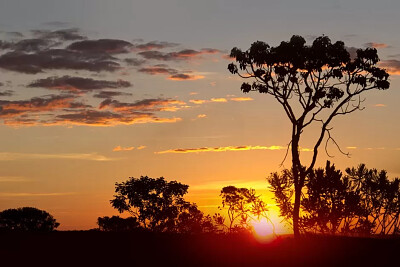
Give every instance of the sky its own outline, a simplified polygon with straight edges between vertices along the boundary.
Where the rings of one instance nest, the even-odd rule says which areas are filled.
[[[221,203],[219,192],[223,186],[251,187],[271,201],[265,178],[272,172],[280,171],[286,147],[290,140],[290,123],[279,105],[270,97],[256,93],[243,94],[240,90],[241,80],[228,72],[227,66],[232,60],[227,55],[234,46],[246,50],[254,41],[261,40],[275,46],[295,34],[304,36],[309,43],[324,33],[334,41],[343,40],[348,47],[376,47],[381,60],[380,65],[390,72],[391,89],[384,91],[368,92],[363,103],[365,110],[335,119],[332,124],[336,140],[351,157],[344,156],[333,146],[329,146],[330,158],[322,151],[316,164],[322,167],[328,158],[342,169],[364,163],[370,168],[386,169],[390,177],[400,177],[399,105],[400,67],[400,2],[396,0],[299,0],[295,1],[229,0],[151,0],[145,1],[107,0],[0,0],[0,209],[33,206],[50,212],[61,223],[60,230],[88,229],[96,227],[97,217],[117,215],[108,202],[113,196],[115,183],[146,175],[155,178],[163,176],[168,180],[176,180],[189,185],[188,200],[193,201],[206,213],[213,213]],[[306,133],[302,147],[311,148],[314,132]],[[305,161],[310,158],[310,152],[304,151],[300,154]],[[283,165],[290,168],[290,159]]]

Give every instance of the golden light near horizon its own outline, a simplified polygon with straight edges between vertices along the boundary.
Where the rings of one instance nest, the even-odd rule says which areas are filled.
[[[275,239],[277,235],[276,234],[275,227],[272,221],[267,220],[265,217],[259,218],[261,219],[251,221],[251,223],[253,230],[254,237],[260,242],[265,243],[270,242]]]

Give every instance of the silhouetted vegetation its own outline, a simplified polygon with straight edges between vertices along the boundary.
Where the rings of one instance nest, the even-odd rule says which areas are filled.
[[[222,198],[222,206],[227,208],[227,212],[229,220],[229,232],[238,231],[246,229],[249,229],[249,219],[259,219],[262,217],[269,219],[267,215],[268,208],[266,204],[256,193],[254,189],[240,188],[233,186],[227,186],[222,189],[220,195]]]
[[[271,95],[282,107],[292,126],[290,146],[292,162],[291,172],[293,177],[291,182],[294,186],[294,204],[290,213],[293,221],[293,230],[295,235],[299,236],[299,219],[302,189],[305,185],[306,179],[313,171],[321,143],[325,140],[327,145],[330,140],[341,151],[332,134],[330,124],[337,115],[345,115],[362,109],[363,94],[374,89],[383,90],[388,89],[390,85],[388,80],[389,74],[383,69],[378,67],[379,58],[375,48],[358,49],[356,55],[351,56],[342,41],[333,42],[326,36],[322,36],[315,39],[312,45],[307,45],[303,37],[294,35],[288,42],[283,42],[274,48],[261,41],[254,42],[246,52],[234,47],[229,55],[237,61],[238,65],[232,63],[228,65],[228,69],[232,74],[236,74],[245,79],[253,79],[253,84],[243,83],[240,89],[245,93],[252,91]],[[312,149],[312,160],[308,165],[302,162],[300,156],[301,149],[300,138],[304,132],[314,124],[322,125]]]
[[[377,234],[381,235],[398,234],[400,227],[399,217],[400,213],[400,179],[389,180],[386,171],[378,171],[374,169],[367,169],[363,163],[356,168],[347,168],[345,176],[328,161],[325,168],[314,170],[307,176],[301,202],[300,230],[305,233],[310,232],[314,233],[356,235],[366,235]],[[293,206],[294,179],[291,171],[285,169],[281,174],[272,173],[268,179],[282,215],[288,222],[292,218]]]
[[[196,204],[185,201],[183,197],[187,192],[188,186],[175,181],[168,182],[162,177],[156,179],[145,176],[138,178],[131,177],[128,181],[116,184],[114,199],[110,201],[113,207],[121,213],[126,212],[130,213],[137,221],[140,227],[147,230],[155,232],[165,232],[196,233],[214,231],[215,227],[213,223],[213,219],[209,216],[206,216],[198,209]]]
[[[0,230],[5,231],[26,231],[43,232],[47,232],[55,230],[60,224],[46,211],[31,207],[21,207],[23,208],[12,209],[8,209],[0,212]]]
[[[104,217],[99,217],[97,223],[99,227],[99,230],[103,231],[124,232],[136,230],[140,227],[140,225],[135,217],[122,218],[118,216],[114,216],[110,217],[106,216]]]

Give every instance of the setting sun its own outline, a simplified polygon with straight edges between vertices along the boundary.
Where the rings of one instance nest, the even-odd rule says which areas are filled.
[[[261,218],[261,219],[254,221],[251,223],[253,227],[255,238],[256,236],[257,240],[265,241],[269,241],[273,239],[276,235],[274,227],[272,223],[265,218]]]

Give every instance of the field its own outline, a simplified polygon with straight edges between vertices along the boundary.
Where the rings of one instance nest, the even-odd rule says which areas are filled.
[[[358,238],[315,236],[309,236],[296,241],[291,236],[281,237],[267,244],[260,243],[251,236],[245,235],[185,235],[138,233],[114,233],[91,231],[61,231],[49,233],[0,233],[0,250],[1,262],[9,264],[1,266],[21,266],[27,264],[31,266],[96,266],[121,266],[125,265],[134,266],[384,266],[390,264],[393,259],[397,259],[400,247],[400,239]]]

